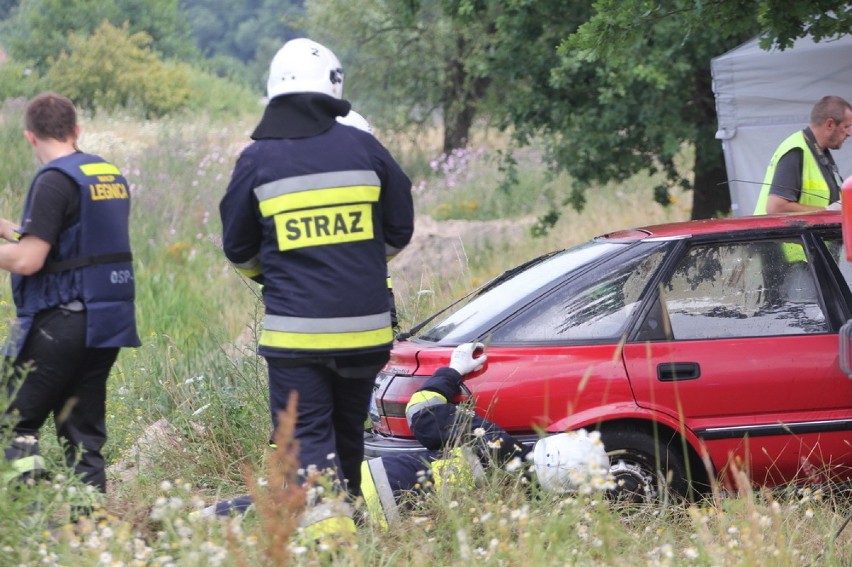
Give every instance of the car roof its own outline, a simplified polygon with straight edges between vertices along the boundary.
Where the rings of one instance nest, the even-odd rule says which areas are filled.
[[[617,231],[599,236],[598,240],[639,240],[649,238],[682,238],[696,235],[772,229],[799,226],[837,225],[841,224],[842,214],[838,211],[818,211],[807,213],[795,213],[738,217],[690,221],[656,225]]]

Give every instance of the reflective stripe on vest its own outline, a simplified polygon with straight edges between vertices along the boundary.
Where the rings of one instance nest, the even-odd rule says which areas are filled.
[[[84,164],[80,166],[80,170],[87,176],[114,175],[121,175],[120,170],[112,164],[104,162],[99,163],[94,163]]]
[[[406,407],[405,414],[407,419],[410,424],[416,413],[428,407],[446,404],[447,400],[442,394],[432,391],[417,391],[412,396]]]
[[[398,522],[400,513],[381,457],[362,461],[361,472],[361,492],[368,510],[370,519],[378,525],[380,529],[387,530],[389,526]]]
[[[341,348],[360,348],[378,346],[391,343],[393,339],[390,311],[382,313],[357,317],[319,318],[309,318],[265,315],[259,344],[263,346],[309,350],[325,350]]]
[[[766,207],[770,189],[774,176],[777,164],[781,157],[791,150],[796,148],[801,149],[803,153],[802,180],[801,193],[797,203],[804,205],[824,207],[830,204],[830,190],[817,161],[808,145],[803,130],[793,134],[784,140],[773,155],[765,175],[761,191],[753,215],[766,215]]]
[[[452,450],[445,458],[434,461],[431,465],[433,480],[436,489],[440,490],[443,485],[450,485],[460,488],[473,488],[477,480],[483,479],[485,475],[481,462],[472,450],[466,446]]]
[[[23,475],[37,471],[42,471],[46,470],[43,458],[39,454],[11,460],[12,470],[5,473],[2,478],[3,482],[7,483]]]

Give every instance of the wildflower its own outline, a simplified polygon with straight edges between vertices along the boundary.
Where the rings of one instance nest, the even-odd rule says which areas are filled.
[[[193,412],[192,411],[192,416],[196,416],[200,414],[210,407],[211,403],[210,405],[209,403],[202,406]]]
[[[474,429],[473,434],[475,437],[480,438],[484,436],[486,432],[485,432],[484,428],[480,427],[478,427]]]

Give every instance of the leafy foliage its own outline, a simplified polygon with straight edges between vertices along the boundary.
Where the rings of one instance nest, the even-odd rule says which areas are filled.
[[[455,85],[454,97],[469,96],[462,109],[484,115],[512,133],[521,145],[541,135],[547,139],[553,167],[569,172],[574,182],[566,203],[579,210],[584,206],[586,189],[590,184],[624,180],[641,171],[665,173],[666,179],[652,191],[656,201],[668,204],[673,187],[694,187],[694,218],[705,218],[729,211],[730,204],[721,149],[715,138],[716,119],[709,60],[758,33],[767,45],[786,47],[808,30],[818,40],[852,28],[850,4],[816,0],[761,0],[755,4],[726,0],[599,0],[591,4],[574,0],[371,0],[368,7],[352,7],[347,11],[341,0],[315,0],[307,4],[312,29],[324,30],[353,56],[352,90],[371,103],[368,110],[382,113],[405,106],[407,113],[397,114],[395,119],[418,123],[440,111],[447,128],[452,117],[444,86]],[[688,146],[694,147],[695,163],[678,166],[676,157]],[[545,224],[554,222],[560,213],[554,209]]]
[[[91,37],[82,37],[72,34],[69,38],[69,52],[63,52],[47,73],[46,80],[51,89],[64,93],[81,107],[89,109],[112,109],[137,106],[147,115],[160,115],[175,111],[187,103],[191,94],[187,76],[188,68],[183,64],[162,62],[149,48],[151,37],[141,32],[130,34],[127,26],[117,28],[104,21]]]
[[[151,48],[166,58],[192,58],[195,50],[186,17],[179,9],[178,0],[21,0],[20,4],[14,9],[10,18],[4,21],[0,30],[10,54],[16,60],[30,62],[43,74],[60,55],[70,49],[70,36],[73,32],[77,37],[91,35],[105,20],[118,28],[127,22],[129,33],[144,32],[151,38]]]
[[[442,63],[447,57],[447,38],[446,21],[442,19],[436,2],[421,8],[416,18],[409,7],[402,7],[392,0],[370,0],[356,4],[345,0],[317,0],[306,3],[308,27],[312,37],[330,47],[341,59],[346,75],[344,96],[353,101],[355,108],[378,126],[402,129],[410,124],[423,125],[429,122],[433,114],[440,108],[442,72]]]
[[[181,6],[189,21],[198,47],[206,59],[205,63],[209,69],[219,75],[237,78],[246,84],[263,86],[269,62],[274,54],[285,41],[302,35],[301,28],[304,12],[303,3],[299,0],[250,0],[237,3],[230,0],[181,0]]]

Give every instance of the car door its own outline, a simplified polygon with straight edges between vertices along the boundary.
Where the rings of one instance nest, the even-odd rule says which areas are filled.
[[[792,480],[821,481],[829,477],[849,477],[852,460],[849,432],[852,421],[852,381],[839,369],[837,324],[827,309],[821,286],[817,284],[816,258],[807,254],[801,237],[698,243],[688,247],[660,283],[653,306],[645,315],[635,339],[624,346],[625,364],[638,405],[675,415],[702,439],[718,472],[727,468],[730,462],[738,461],[757,483],[780,483]]]
[[[546,429],[554,423],[581,412],[607,407],[633,407],[634,401],[621,356],[622,337],[642,302],[643,294],[672,246],[668,243],[650,243],[640,245],[549,291],[500,324],[489,336],[488,365],[485,372],[466,379],[465,383],[475,395],[478,412],[513,432]]]

